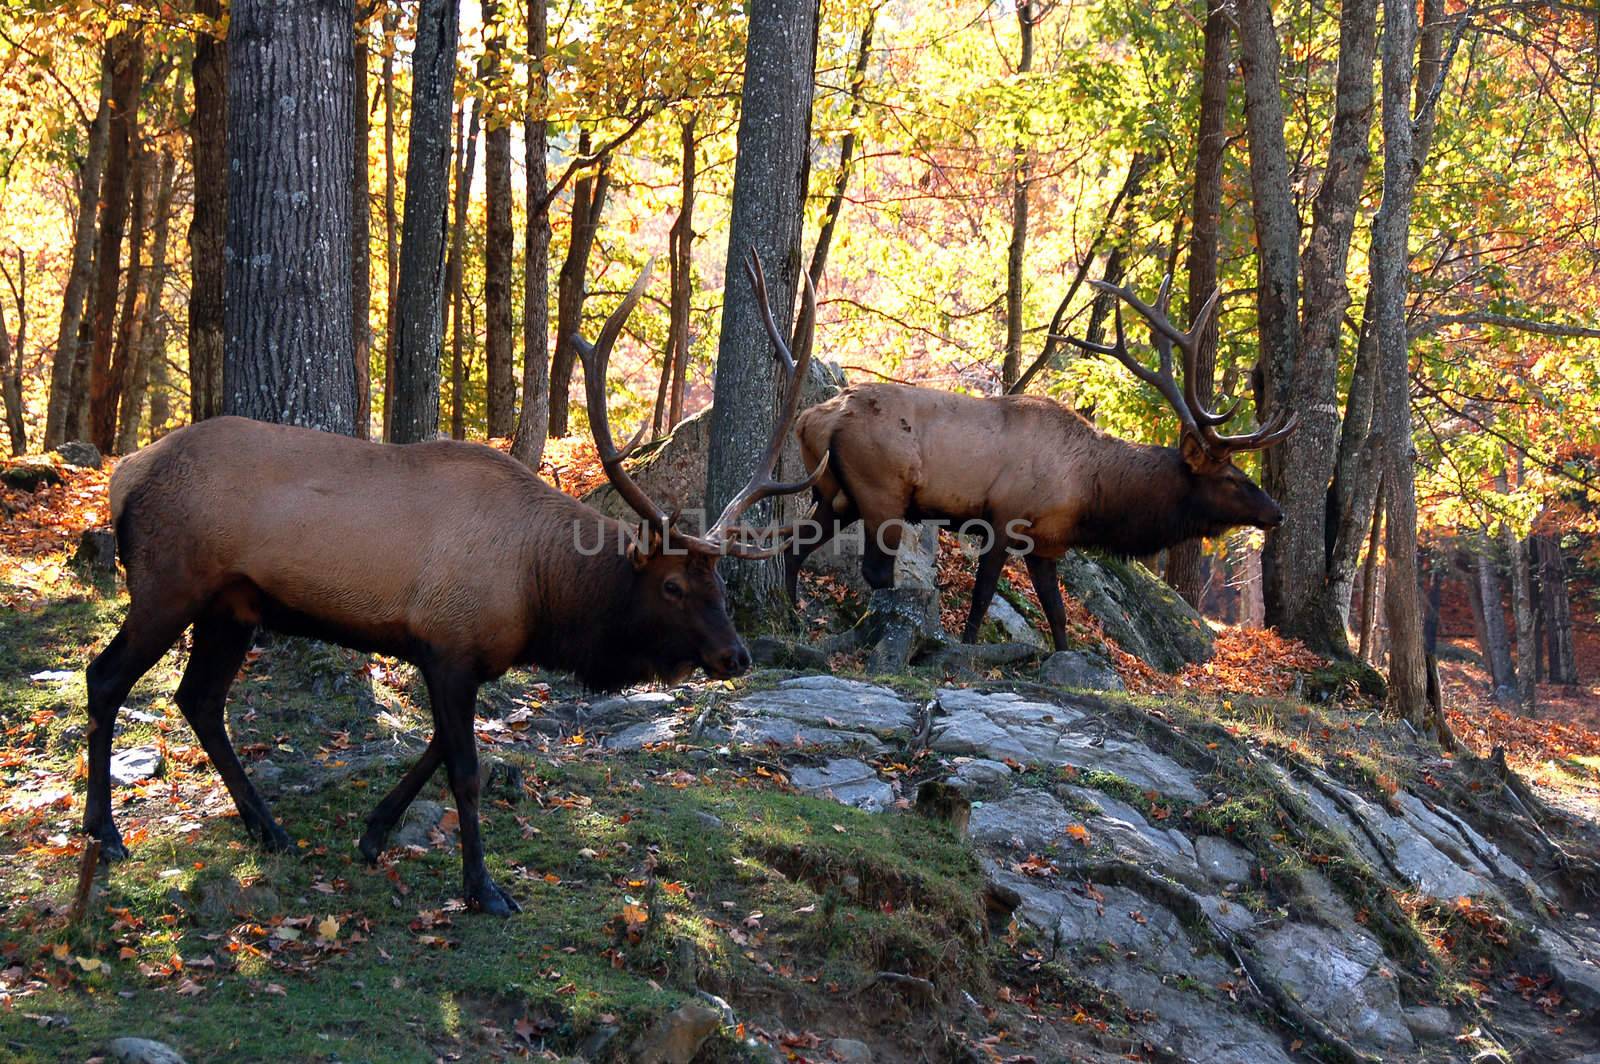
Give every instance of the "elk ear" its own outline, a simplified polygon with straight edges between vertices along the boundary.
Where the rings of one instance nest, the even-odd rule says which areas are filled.
[[[663,544],[663,538],[656,528],[646,525],[637,536],[629,536],[626,551],[627,556],[636,571],[644,569],[655,555],[659,553]]]
[[[1179,448],[1181,457],[1189,469],[1196,474],[1203,474],[1216,471],[1221,463],[1208,453],[1202,442],[1192,433],[1184,432],[1181,438]]]

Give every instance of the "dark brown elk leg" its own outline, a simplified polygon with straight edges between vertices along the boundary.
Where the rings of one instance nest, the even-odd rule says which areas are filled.
[[[386,795],[368,818],[366,829],[358,843],[359,850],[369,862],[376,862],[385,845],[388,836],[399,819],[438,768],[444,757],[444,747],[440,732],[436,729],[435,733],[418,761],[405,775],[392,791]]]
[[[983,620],[994,595],[1007,554],[1005,541],[997,536],[980,558],[977,570],[970,611],[963,633],[963,643],[975,643]]]
[[[87,709],[89,720],[88,749],[88,776],[82,832],[100,840],[104,858],[117,861],[128,855],[111,813],[110,762],[115,715],[134,685],[177,640],[192,619],[188,610],[144,611],[134,605],[114,640],[86,669]]]
[[[463,862],[463,886],[466,903],[470,909],[498,915],[509,915],[520,910],[518,903],[492,881],[485,866],[479,819],[479,799],[481,784],[473,724],[478,681],[475,675],[461,667],[435,661],[422,666],[432,705],[435,729],[457,806]]]
[[[1065,609],[1054,560],[1030,554],[1026,556],[1027,569],[1041,606],[1045,613],[1050,626],[1054,649],[1060,651],[1067,649],[1065,630]]]
[[[248,777],[227,735],[224,712],[226,697],[249,648],[254,628],[227,617],[205,617],[195,622],[191,654],[174,699],[231,794],[244,826],[269,851],[285,851],[292,847],[291,840],[275,820],[268,805]]]

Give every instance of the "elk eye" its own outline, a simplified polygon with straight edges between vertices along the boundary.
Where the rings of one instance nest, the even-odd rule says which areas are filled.
[[[685,591],[684,586],[678,580],[668,578],[663,584],[663,594],[667,599],[676,601],[683,598]]]

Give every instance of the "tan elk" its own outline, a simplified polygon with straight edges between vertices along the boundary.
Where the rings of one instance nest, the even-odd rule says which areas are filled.
[[[112,514],[131,604],[120,632],[88,668],[88,788],[83,828],[112,860],[127,854],[111,814],[109,769],[114,717],[135,682],[192,626],[192,649],[175,700],[233,797],[244,826],[268,849],[287,849],[290,841],[243,770],[225,730],[224,701],[259,626],[400,657],[419,667],[429,692],[435,732],[420,759],[370,815],[358,847],[369,860],[376,859],[391,828],[442,761],[458,806],[466,900],[473,909],[505,915],[520,908],[486,871],[478,819],[480,780],[473,725],[477,688],[517,664],[571,671],[593,689],[612,689],[654,679],[672,682],[699,666],[715,677],[735,677],[751,660],[725,609],[724,587],[715,567],[720,555],[771,556],[783,546],[757,546],[739,516],[760,499],[812,486],[774,482],[773,468],[797,408],[809,358],[808,344],[797,367],[783,346],[787,403],[751,480],[704,535],[684,534],[629,476],[609,431],[604,387],[610,351],[649,281],[648,266],[590,346],[573,337],[584,363],[590,416],[606,474],[645,523],[643,537],[546,484],[520,463],[486,446],[443,440],[397,447],[228,416],[178,430],[120,463],[110,483]]]
[[[807,467],[832,454],[814,490],[820,532],[793,540],[785,559],[789,594],[795,598],[799,569],[808,555],[859,517],[864,531],[863,575],[872,588],[889,587],[902,531],[907,523],[933,519],[951,523],[978,522],[986,537],[963,639],[975,641],[1008,553],[1022,554],[1058,649],[1065,648],[1065,614],[1054,563],[1071,547],[1095,547],[1125,556],[1144,556],[1192,538],[1214,536],[1241,525],[1272,529],[1283,521],[1279,506],[1230,461],[1235,452],[1269,447],[1295,430],[1297,418],[1282,411],[1250,435],[1224,436],[1216,430],[1238,411],[1210,412],[1195,391],[1195,364],[1206,322],[1216,308],[1216,292],[1201,309],[1189,333],[1178,330],[1167,317],[1170,277],[1153,308],[1125,289],[1094,282],[1140,312],[1150,323],[1160,368],[1152,371],[1127,352],[1119,302],[1114,346],[1066,338],[1087,351],[1112,356],[1163,395],[1182,423],[1178,448],[1138,444],[1104,434],[1075,411],[1049,399],[1024,396],[978,397],[895,383],[857,385],[803,413],[796,426]],[[1183,350],[1184,388],[1174,381],[1172,345]]]

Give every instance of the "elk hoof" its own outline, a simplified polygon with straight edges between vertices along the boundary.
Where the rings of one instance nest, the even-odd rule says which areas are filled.
[[[469,910],[497,916],[508,916],[521,911],[521,907],[516,900],[486,877],[476,890],[467,890],[467,905]]]
[[[369,865],[376,865],[384,849],[387,832],[370,827],[359,839],[357,846],[363,857]]]
[[[261,846],[265,852],[274,853],[286,852],[294,849],[294,844],[285,831],[278,824],[272,823],[257,831]]]
[[[101,848],[100,853],[100,860],[111,864],[128,858],[130,854],[119,833],[114,826],[109,825],[101,829],[89,832],[90,836],[99,840]]]

